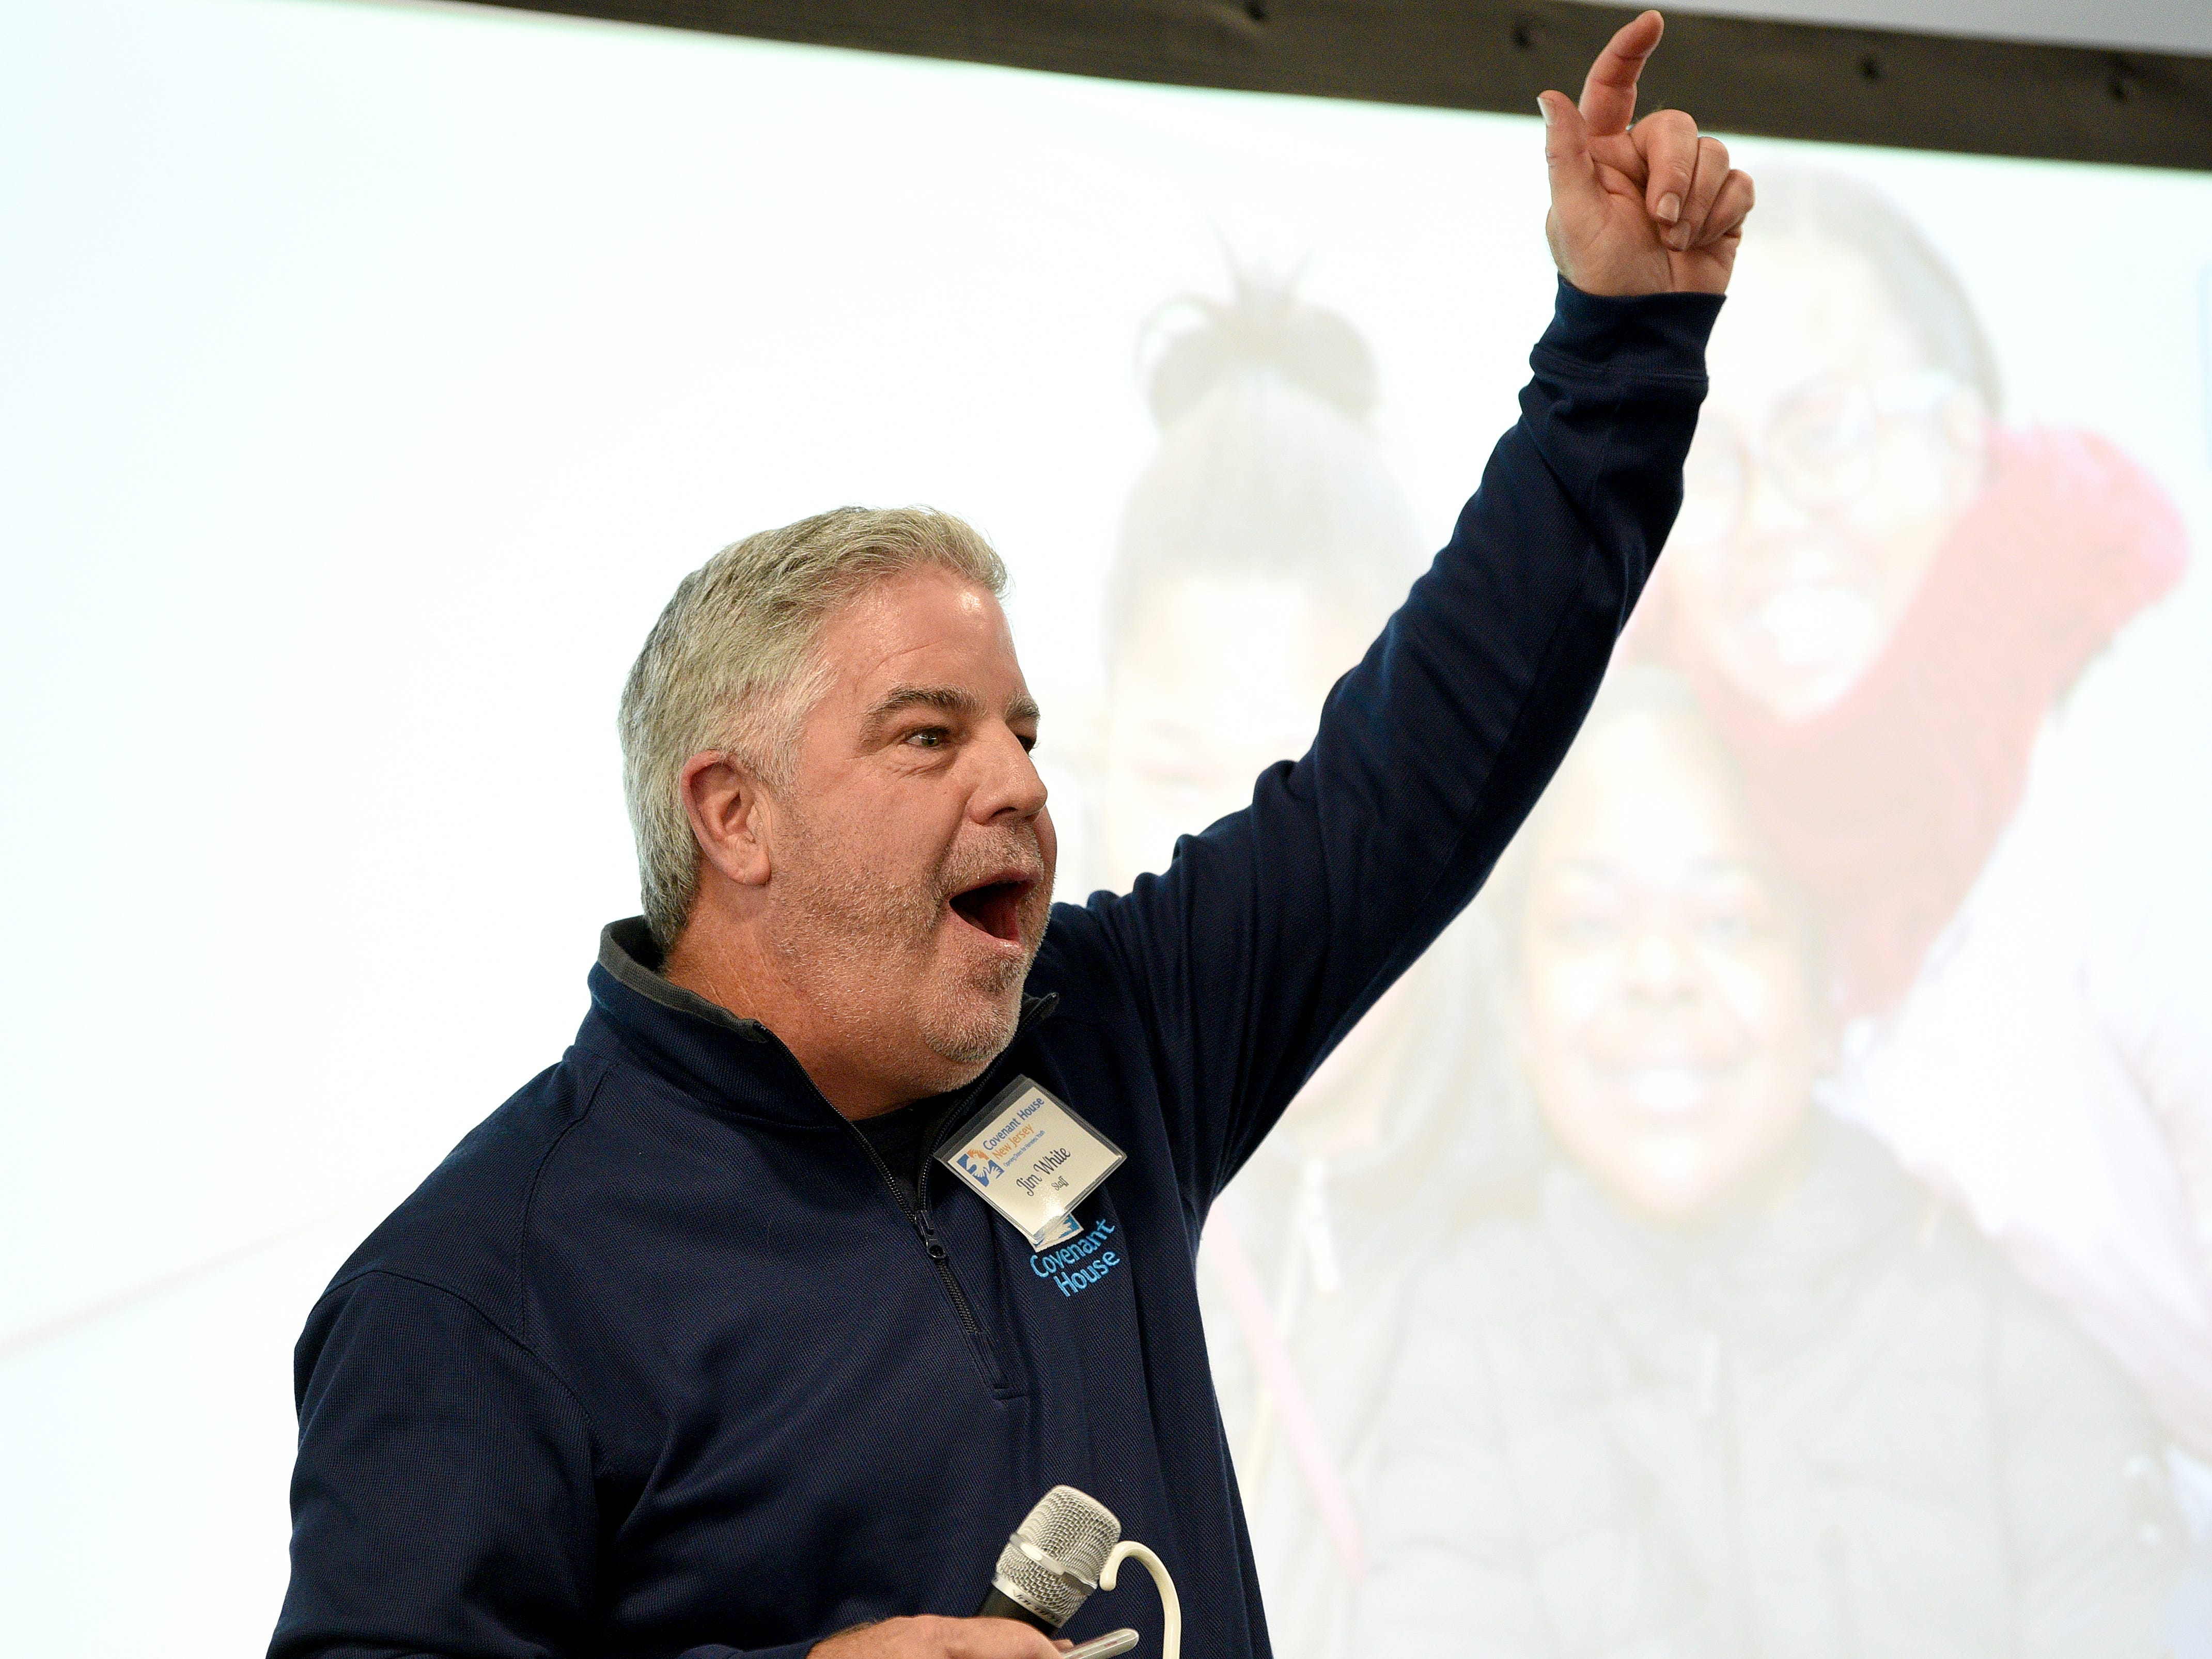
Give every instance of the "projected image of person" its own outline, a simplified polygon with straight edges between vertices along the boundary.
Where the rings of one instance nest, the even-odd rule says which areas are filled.
[[[1836,1039],[1831,975],[1812,909],[1762,836],[1736,768],[1682,682],[1656,669],[1617,671],[1489,898],[1513,969],[1514,1040],[1528,1103],[1554,1151],[1525,1202],[1435,1246],[1419,1292],[1425,1317],[1390,1393],[1372,1522],[1376,1566],[1361,1601],[1358,1651],[1374,1656],[1431,1650],[1578,1659],[1634,1653],[1713,1659],[1864,1654],[2152,1656],[2161,1652],[2179,1545],[2149,1413],[2096,1346],[2027,1288],[1973,1229],[1908,1180],[1875,1142],[1816,1102]]]
[[[2139,880],[2124,834],[2090,833],[2106,793],[2068,718],[2068,699],[2091,661],[2181,577],[2187,554],[2176,511],[2142,470],[2093,434],[2002,425],[1999,370],[1966,294],[1918,230],[1875,191],[1841,176],[1778,173],[1762,182],[1761,215],[1711,354],[1711,389],[1686,477],[1686,504],[1638,626],[1641,647],[1686,674],[1744,767],[1752,804],[1784,862],[1807,887],[1835,950],[1846,1022],[1843,1103],[1917,1175],[1950,1196],[2133,1376],[2178,1438],[2202,1457],[2212,1448],[2212,1018],[2168,973],[2138,916],[2171,909],[2112,896]]]
[[[1109,581],[1109,700],[1101,836],[1115,884],[1165,866],[1178,833],[1212,822],[1249,800],[1255,775],[1310,746],[1328,688],[1358,657],[1425,563],[1413,514],[1368,427],[1379,391],[1372,354],[1348,321],[1267,277],[1238,272],[1227,301],[1181,301],[1162,313],[1146,381],[1162,442],[1129,497]],[[1279,1652],[1299,1659],[1341,1650],[1346,1594],[1364,1567],[1359,1504],[1370,1466],[1377,1393],[1401,1318],[1409,1250],[1464,1192],[1422,1120],[1455,1096],[1468,1041],[1467,932],[1455,927],[1381,1000],[1317,1072],[1212,1214],[1200,1263],[1211,1355]]]

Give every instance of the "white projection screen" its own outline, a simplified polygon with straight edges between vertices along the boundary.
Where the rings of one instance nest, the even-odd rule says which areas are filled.
[[[678,579],[736,536],[841,502],[932,502],[973,519],[1005,552],[1062,845],[1061,896],[1127,882],[1305,745],[1324,695],[1443,538],[1503,428],[1552,299],[1537,120],[1121,84],[457,9],[292,0],[82,0],[0,11],[0,400],[8,773],[5,1157],[0,1160],[0,1616],[23,1655],[241,1655],[265,1644],[285,1579],[292,1340],[334,1267],[461,1134],[566,1045],[601,924],[636,907],[612,715],[627,664]],[[2120,1656],[2207,1651],[2212,1497],[2212,176],[1742,140],[1764,198],[1723,320],[1682,520],[1582,744],[1482,897],[1325,1066],[1215,1212],[1199,1262],[1221,1407],[1284,1656]]]

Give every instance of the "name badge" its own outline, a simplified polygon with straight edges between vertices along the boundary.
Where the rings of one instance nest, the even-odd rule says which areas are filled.
[[[1024,1075],[1007,1085],[936,1155],[939,1160],[1008,1221],[1036,1251],[1068,1241],[1083,1231],[1072,1212],[1125,1160],[1125,1154],[1080,1118],[1073,1109]]]

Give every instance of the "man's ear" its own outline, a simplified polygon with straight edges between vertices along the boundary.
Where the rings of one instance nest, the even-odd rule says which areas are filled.
[[[703,751],[690,757],[679,775],[679,792],[702,858],[730,881],[743,886],[763,886],[770,877],[772,864],[767,831],[771,815],[757,778],[734,757],[724,751]]]

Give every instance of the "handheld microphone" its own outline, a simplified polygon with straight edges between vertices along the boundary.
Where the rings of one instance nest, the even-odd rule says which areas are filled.
[[[1011,1536],[998,1559],[993,1583],[975,1615],[1014,1619],[1050,1635],[1060,1628],[1100,1583],[1100,1575],[1121,1535],[1121,1522],[1104,1505],[1075,1488],[1062,1484],[1049,1490]]]

